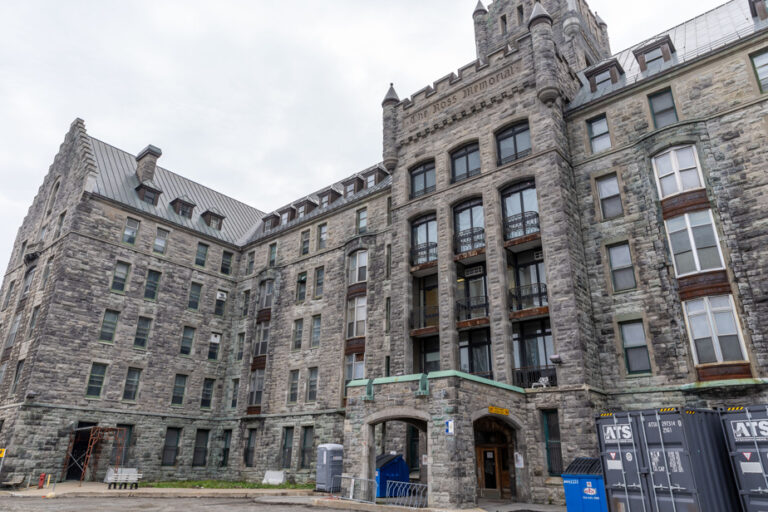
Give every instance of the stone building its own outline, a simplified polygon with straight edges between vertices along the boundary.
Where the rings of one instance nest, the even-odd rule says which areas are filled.
[[[392,86],[383,100],[383,161],[266,214],[157,166],[162,151],[150,145],[135,156],[90,136],[79,118],[72,125],[18,233],[0,292],[0,443],[8,449],[4,473],[48,472],[78,479],[87,437],[77,427],[122,425],[130,434],[122,455],[107,442],[86,477],[98,477],[117,455],[152,479],[187,478],[261,479],[266,470],[281,469],[300,482],[314,479],[314,451],[319,443],[344,443],[346,475],[371,479],[377,453],[403,452],[414,479],[427,484],[432,504],[469,506],[480,496],[541,503],[562,501],[561,469],[574,457],[597,454],[594,416],[602,411],[654,407],[738,405],[768,401],[768,240],[765,136],[768,132],[768,11],[763,0],[734,0],[617,54],[610,53],[606,24],[581,0],[499,0],[474,10],[477,59],[401,101]]]

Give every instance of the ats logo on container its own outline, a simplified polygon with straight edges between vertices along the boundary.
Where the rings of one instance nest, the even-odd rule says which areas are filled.
[[[768,420],[735,420],[731,422],[731,428],[735,441],[764,441],[768,440]]]
[[[603,435],[603,439],[605,443],[631,442],[633,439],[631,424],[613,424],[611,425],[602,425]]]
[[[595,496],[597,493],[597,489],[593,488],[591,482],[587,481],[586,486],[583,491],[585,495],[590,496]]]

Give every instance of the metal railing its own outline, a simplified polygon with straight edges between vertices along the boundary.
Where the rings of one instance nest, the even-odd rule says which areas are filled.
[[[539,232],[540,228],[539,216],[538,212],[532,211],[528,211],[521,213],[504,218],[504,236],[505,240],[511,240],[520,237]]]
[[[543,366],[524,367],[513,369],[513,385],[524,388],[557,386],[557,376],[555,366],[549,365]]]
[[[545,283],[534,283],[530,285],[521,286],[509,291],[509,306],[512,311],[518,311],[548,305],[547,286]]]
[[[426,306],[422,307],[418,307],[413,309],[411,316],[411,329],[420,329],[428,327],[435,327],[439,325],[439,306]]]
[[[423,508],[427,507],[428,499],[428,486],[424,484],[388,480],[387,484],[385,498],[386,504],[408,508]]]
[[[461,231],[454,236],[454,249],[456,254],[460,254],[471,250],[483,248],[485,247],[484,227],[477,227]]]
[[[339,476],[334,476],[332,480],[332,496],[340,499],[374,504],[376,500],[376,490],[377,488],[375,480],[355,477]]]
[[[412,265],[418,265],[438,260],[438,244],[435,242],[427,242],[414,246],[411,250],[411,259]]]
[[[460,299],[456,301],[456,321],[464,321],[488,316],[488,296],[478,296],[465,299]]]
[[[564,469],[563,464],[561,446],[561,440],[546,440],[546,451],[549,474],[553,476],[560,475],[562,474]]]

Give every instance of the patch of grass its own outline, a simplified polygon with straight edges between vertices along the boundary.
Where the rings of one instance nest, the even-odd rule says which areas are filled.
[[[278,485],[272,485],[255,482],[218,480],[178,480],[175,481],[142,482],[142,486],[146,487],[167,488],[193,488],[216,489],[314,489],[315,486],[314,482],[302,484],[296,484],[286,483]]]

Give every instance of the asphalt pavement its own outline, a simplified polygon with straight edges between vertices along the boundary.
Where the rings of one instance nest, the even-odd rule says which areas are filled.
[[[254,499],[246,498],[237,499],[217,498],[145,498],[135,497],[119,498],[115,497],[69,498],[65,497],[48,499],[41,498],[0,496],[0,511],[5,512],[161,512],[289,512],[313,511],[324,512],[332,509],[296,504],[272,504],[256,503]]]

